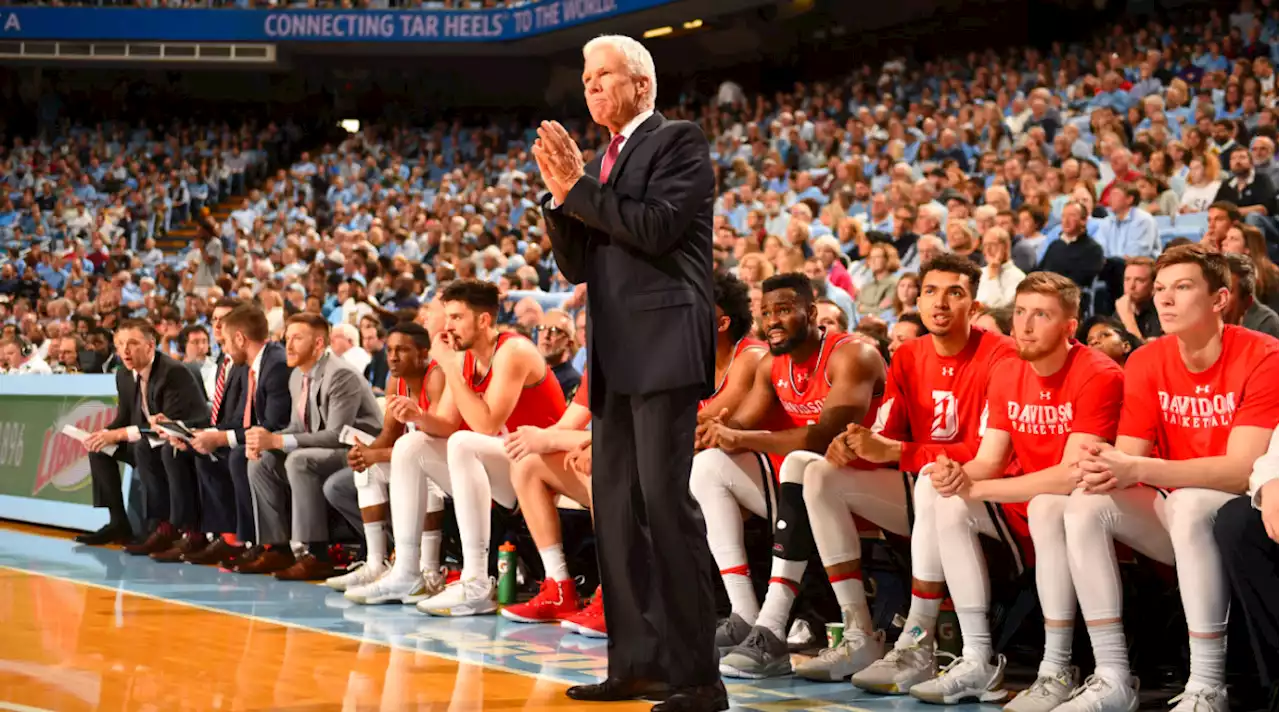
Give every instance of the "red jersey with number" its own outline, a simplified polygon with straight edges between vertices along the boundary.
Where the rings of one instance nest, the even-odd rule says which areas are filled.
[[[709,397],[700,401],[698,407],[699,412],[716,397],[721,393],[728,380],[731,371],[739,356],[750,350],[762,350],[767,348],[764,342],[745,336],[736,343],[730,362],[726,368],[724,373],[717,383],[713,394]]]
[[[431,402],[427,390],[427,384],[432,371],[438,368],[438,364],[433,360],[429,360],[426,370],[424,374],[421,387],[417,399],[417,405],[424,413],[430,410]],[[409,396],[407,383],[405,379],[397,379],[397,388],[396,395],[405,397]],[[417,426],[412,423],[405,424],[406,432],[416,432]],[[466,429],[466,423],[460,423],[460,429]]]
[[[994,376],[1005,377],[1010,359],[1017,360],[1012,340],[1000,334],[973,327],[965,347],[953,356],[939,356],[935,349],[932,336],[927,335],[905,342],[894,355],[886,387],[884,420],[876,423],[886,437],[903,442],[900,469],[905,472],[917,472],[944,453],[954,460],[963,462],[972,459],[977,451],[986,422],[989,386]]]
[[[1153,340],[1131,355],[1125,366],[1124,402],[1118,434],[1153,442],[1165,460],[1182,460],[1225,455],[1232,426],[1248,426],[1272,429],[1277,427],[1280,371],[1277,364],[1280,343],[1273,337],[1233,325],[1226,325],[1223,330],[1221,355],[1211,367],[1200,373],[1191,373],[1182,361],[1176,336],[1170,335]]]
[[[502,430],[503,434],[525,425],[547,428],[556,423],[566,408],[563,392],[550,367],[544,365],[543,378],[536,383],[524,387]],[[475,356],[469,350],[464,356],[463,375],[475,393],[483,396],[491,382],[492,368],[477,378]],[[499,350],[513,338],[526,338],[511,332],[501,332],[494,350],[495,359]]]

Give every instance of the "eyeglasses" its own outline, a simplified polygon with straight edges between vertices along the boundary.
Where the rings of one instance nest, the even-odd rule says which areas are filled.
[[[540,335],[545,333],[550,338],[558,336],[569,336],[569,332],[566,330],[556,326],[540,326],[535,329],[536,334]]]

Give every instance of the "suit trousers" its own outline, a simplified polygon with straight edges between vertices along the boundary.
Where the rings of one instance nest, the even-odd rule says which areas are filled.
[[[171,521],[171,495],[167,471],[170,464],[178,467],[173,457],[173,449],[168,446],[152,448],[144,440],[133,443],[120,443],[114,455],[99,453],[89,453],[90,470],[94,489],[94,506],[108,508],[113,521],[126,522],[127,518],[123,498],[123,489],[119,463],[125,463],[134,467],[143,491],[143,518],[152,524],[164,521]],[[185,517],[188,513],[180,511]]]
[[[356,486],[354,473],[348,466],[332,475],[324,482],[323,491],[328,504],[336,510],[358,535],[363,535],[363,520],[358,499],[358,490]]]
[[[331,475],[347,467],[347,448],[300,448],[287,454],[280,451],[263,452],[259,460],[249,462],[248,471],[256,507],[259,544],[278,544],[290,541],[305,542],[325,542],[330,538],[324,484]]]
[[[230,464],[228,458],[231,450],[224,448],[217,452],[218,461],[205,457],[196,457],[195,466],[199,486],[200,528],[202,532],[218,534],[236,532],[236,492],[232,481]]]
[[[610,632],[608,651],[610,677],[657,679],[678,688],[714,684],[719,678],[718,657],[714,642],[715,619],[711,561],[703,518],[689,489],[697,408],[701,388],[689,387],[639,395],[618,394],[605,388],[601,411],[593,415],[593,469],[592,486],[599,565]]]
[[[243,542],[261,543],[257,533],[256,513],[257,506],[249,479],[247,454],[244,445],[231,450],[227,459],[235,500],[235,532],[238,539]]]
[[[1235,605],[1231,615],[1243,615],[1262,685],[1274,687],[1277,683],[1278,644],[1277,639],[1278,617],[1277,612],[1280,584],[1278,573],[1278,546],[1268,537],[1259,512],[1255,510],[1247,497],[1241,496],[1226,503],[1219,512],[1214,525],[1215,538],[1220,551]]]
[[[194,453],[190,450],[180,451],[167,444],[160,448],[168,485],[170,520],[175,527],[182,531],[200,531],[199,485]]]

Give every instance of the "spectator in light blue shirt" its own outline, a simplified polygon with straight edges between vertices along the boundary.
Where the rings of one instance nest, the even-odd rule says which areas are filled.
[[[1113,214],[1102,220],[1092,237],[1102,246],[1106,257],[1122,259],[1129,257],[1143,256],[1157,258],[1160,252],[1160,239],[1154,218],[1147,212],[1134,206],[1141,200],[1138,188],[1133,183],[1117,183],[1112,188],[1107,199]]]

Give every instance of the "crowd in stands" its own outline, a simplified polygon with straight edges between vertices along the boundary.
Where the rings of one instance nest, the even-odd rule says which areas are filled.
[[[887,337],[889,328],[914,306],[921,262],[944,251],[967,256],[982,267],[981,302],[994,313],[1008,307],[1021,276],[1038,268],[1063,273],[1085,289],[1085,314],[1115,315],[1128,332],[1145,339],[1157,330],[1141,280],[1125,277],[1172,242],[1199,241],[1249,257],[1257,293],[1242,309],[1276,308],[1276,22],[1273,5],[1244,0],[1236,12],[1197,14],[1110,30],[1081,45],[980,53],[915,63],[897,60],[774,95],[749,97],[729,81],[713,99],[665,108],[667,116],[699,121],[711,141],[722,190],[716,204],[716,261],[745,280],[758,304],[759,284],[774,272],[804,271],[842,312],[844,326]],[[7,195],[0,197],[0,238],[8,252],[0,271],[0,314],[52,368],[71,371],[100,368],[85,338],[125,316],[146,316],[170,327],[169,347],[177,352],[181,328],[206,323],[209,303],[222,295],[254,297],[268,309],[277,336],[288,313],[317,311],[336,324],[373,315],[390,327],[395,312],[425,303],[450,279],[473,276],[498,283],[504,294],[503,321],[532,329],[542,311],[584,303],[557,272],[537,206],[541,184],[529,151],[533,129],[440,123],[423,129],[368,127],[342,141],[286,157],[279,152],[306,140],[295,126],[174,124],[73,126],[60,135],[14,140],[0,154]],[[153,239],[190,218],[197,218],[202,234],[184,255],[165,255]],[[584,148],[604,143],[599,127],[578,124],[574,136]],[[235,201],[229,217],[217,224],[202,212],[227,198]],[[33,370],[20,358],[8,370]]]

